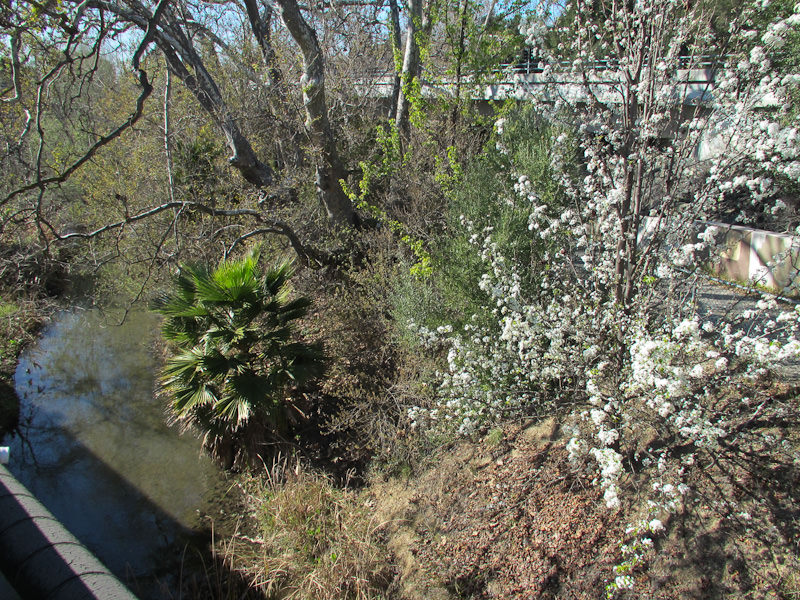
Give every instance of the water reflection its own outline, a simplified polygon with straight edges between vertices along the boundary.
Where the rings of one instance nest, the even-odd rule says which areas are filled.
[[[46,329],[38,345],[22,356],[14,378],[21,401],[21,435],[10,441],[12,456],[10,470],[81,540],[124,581],[167,573],[173,568],[170,559],[176,540],[196,527],[196,513],[221,477],[209,460],[200,457],[200,443],[190,435],[182,436],[166,425],[161,404],[152,398],[154,362],[149,350],[158,326],[154,316],[143,312],[130,314],[123,325],[117,325],[120,315],[104,315],[97,311],[78,311],[62,314]]]

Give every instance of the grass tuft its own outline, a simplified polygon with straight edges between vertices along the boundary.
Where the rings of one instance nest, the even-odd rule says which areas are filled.
[[[370,600],[385,598],[395,579],[396,572],[383,539],[383,524],[378,522],[356,492],[336,487],[326,475],[306,470],[297,462],[290,467],[288,459],[276,461],[260,476],[243,483],[258,529],[250,535],[240,533],[235,536],[236,545],[227,548],[228,555],[246,571],[253,584],[270,598],[308,600]]]

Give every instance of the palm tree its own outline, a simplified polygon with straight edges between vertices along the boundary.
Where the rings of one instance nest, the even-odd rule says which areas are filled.
[[[290,300],[288,282],[294,271],[288,260],[268,268],[262,275],[258,269],[259,253],[257,248],[242,259],[223,262],[213,270],[195,266],[182,266],[173,283],[173,289],[154,300],[150,308],[166,317],[162,327],[162,335],[174,348],[162,372],[162,386],[171,398],[171,408],[174,419],[186,426],[198,429],[203,435],[205,448],[227,468],[231,468],[237,457],[251,458],[258,453],[259,444],[269,435],[281,437],[287,430],[287,392],[290,385],[300,385],[323,371],[321,345],[295,341],[294,322],[306,314],[311,301],[303,297]]]

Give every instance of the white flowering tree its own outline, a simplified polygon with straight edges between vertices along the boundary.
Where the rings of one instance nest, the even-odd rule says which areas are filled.
[[[487,327],[480,318],[454,335],[446,325],[435,331],[417,327],[427,342],[449,344],[448,369],[442,376],[439,406],[432,410],[414,407],[409,414],[417,425],[452,422],[460,433],[469,433],[509,409],[551,411],[568,401],[574,407],[566,419],[571,459],[594,474],[610,510],[626,509],[622,490],[635,477],[648,481],[648,500],[631,521],[629,550],[608,592],[635,586],[634,572],[654,534],[664,529],[663,519],[694,500],[689,474],[737,452],[754,455],[764,446],[763,432],[752,424],[784,409],[772,400],[727,393],[740,385],[751,385],[783,362],[800,354],[800,312],[759,294],[754,309],[723,315],[702,315],[693,301],[703,270],[726,228],[708,224],[719,216],[723,204],[736,196],[742,222],[761,212],[773,214],[787,208],[779,183],[800,180],[796,123],[786,99],[799,77],[773,69],[773,59],[800,24],[800,7],[758,31],[751,26],[769,2],[749,3],[730,23],[729,36],[723,43],[713,36],[708,17],[698,3],[670,0],[609,1],[602,4],[606,22],[598,21],[595,2],[573,1],[575,21],[557,36],[563,40],[550,56],[542,50],[543,73],[533,75],[536,101],[545,118],[567,132],[553,140],[552,163],[568,202],[544,202],[537,181],[511,169],[516,197],[496,200],[528,205],[530,236],[537,241],[540,268],[534,289],[525,286],[532,264],[520,265],[494,242],[491,230],[465,220],[464,226],[487,268],[478,285],[486,292],[494,323]],[[542,49],[546,29],[538,19],[527,28],[530,43]],[[575,155],[576,146],[583,172],[578,177],[561,167]],[[770,460],[794,464],[792,449],[776,448]]]

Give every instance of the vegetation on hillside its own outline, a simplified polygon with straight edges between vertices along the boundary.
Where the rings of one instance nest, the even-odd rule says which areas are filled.
[[[3,171],[0,180],[0,274],[4,367],[9,373],[32,309],[52,300],[134,304],[146,300],[164,317],[165,358],[162,395],[173,419],[198,430],[241,492],[216,557],[249,588],[192,589],[195,596],[295,598],[557,598],[796,597],[798,592],[798,397],[792,364],[800,353],[800,316],[794,304],[763,292],[763,280],[748,281],[730,309],[707,303],[707,271],[725,248],[728,225],[750,224],[800,236],[798,213],[797,47],[800,7],[781,2],[575,0],[562,9],[550,3],[396,0],[299,6],[294,0],[218,2],[128,0],[48,3],[14,0],[0,10],[0,73]],[[537,58],[533,75],[498,65],[526,53]],[[502,93],[513,80],[522,85],[521,97]]]

